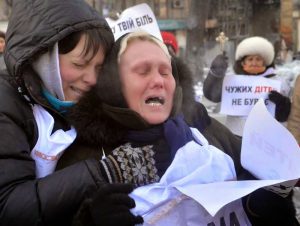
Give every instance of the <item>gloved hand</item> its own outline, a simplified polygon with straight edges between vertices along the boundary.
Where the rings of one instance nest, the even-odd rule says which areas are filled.
[[[105,184],[98,190],[94,197],[88,200],[82,210],[81,207],[81,213],[73,225],[79,225],[112,226],[132,226],[143,223],[143,218],[140,216],[136,216],[131,213],[130,209],[135,207],[135,202],[128,194],[133,191],[133,185],[129,184]],[[83,211],[86,214],[82,214]]]
[[[244,208],[252,225],[286,225],[284,226],[298,225],[295,217],[295,209],[292,200],[288,198],[284,198],[272,192],[266,190],[262,188],[255,191],[243,198],[243,202]]]
[[[216,77],[223,78],[225,75],[228,65],[228,57],[224,54],[220,54],[218,55],[217,55],[213,61],[212,61],[210,69],[210,74],[211,74]]]
[[[290,195],[291,192],[293,188],[294,188],[298,181],[298,179],[294,180],[283,182],[282,183],[269,186],[263,188],[274,193],[284,198],[285,198]]]
[[[289,98],[284,96],[278,92],[273,90],[273,91],[270,92],[268,96],[270,101],[271,101],[276,104],[275,111],[275,117],[279,122],[283,122],[286,121],[290,113],[291,106],[291,102]]]
[[[183,115],[182,115],[175,117],[168,120],[164,123],[164,135],[169,146],[171,150],[171,155],[172,159],[173,159],[178,149],[182,147],[187,143],[194,139],[193,138],[192,132],[188,125],[185,121]]]

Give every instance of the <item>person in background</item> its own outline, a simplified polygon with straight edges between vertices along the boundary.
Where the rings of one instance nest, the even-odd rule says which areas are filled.
[[[177,40],[174,34],[170,32],[165,31],[161,31],[161,34],[163,41],[167,47],[169,51],[172,56],[176,56],[178,53],[179,49]]]
[[[132,189],[130,185],[112,185],[105,182],[100,172],[100,163],[94,159],[90,159],[76,163],[59,171],[55,171],[56,165],[59,158],[64,155],[64,150],[76,139],[76,132],[74,128],[68,121],[68,112],[70,107],[76,104],[81,97],[94,86],[106,56],[109,52],[114,42],[113,33],[103,17],[83,0],[14,0],[12,7],[12,11],[6,35],[6,50],[4,55],[7,66],[7,71],[1,71],[0,94],[1,98],[0,109],[1,120],[0,125],[2,133],[0,139],[0,163],[1,167],[0,180],[0,226],[9,226],[58,225],[65,226],[72,225],[73,218],[84,199],[102,189],[107,191],[108,197],[125,197],[125,202],[132,203],[128,196]],[[102,200],[102,204],[111,203],[111,200]],[[126,215],[122,215],[122,219],[126,219]]]
[[[276,105],[275,110],[275,118],[280,122],[286,122],[290,112],[291,103],[288,96],[290,89],[285,80],[275,74],[274,67],[274,47],[268,40],[262,37],[254,36],[255,37],[250,37],[243,40],[238,44],[235,55],[234,72],[238,75],[261,76],[270,79],[281,80],[281,92],[273,91],[269,92],[269,100],[273,102]],[[228,65],[227,58],[224,54],[220,54],[213,60],[208,74],[203,84],[203,91],[204,95],[207,99],[216,103],[221,102],[222,90],[222,86]],[[247,116],[232,116],[228,115],[226,118],[226,126],[235,134],[242,137],[244,126]]]
[[[0,32],[0,70],[2,70],[6,69],[6,66],[4,60],[4,56],[3,56],[5,48],[5,32],[1,31]]]
[[[180,75],[184,70],[177,70],[178,64],[173,61],[167,49],[159,40],[144,32],[135,32],[123,36],[116,43],[108,57],[97,83],[70,111],[70,120],[78,132],[77,142],[76,146],[70,146],[58,163],[58,171],[68,167],[76,162],[94,158],[101,163],[101,173],[109,183],[116,184],[123,183],[132,184],[136,187],[158,182],[171,163],[178,149],[190,142],[194,139],[191,131],[182,114],[182,82]],[[244,208],[254,225],[274,225],[274,222],[286,225],[296,225],[293,206],[289,199],[284,198],[273,192],[263,189],[259,189],[250,195],[244,198]],[[88,197],[78,212],[75,225],[107,225],[112,226],[133,225],[133,221],[119,222],[120,209],[118,200],[110,204],[106,202],[108,194],[97,192],[94,197]],[[244,170],[240,165],[240,150],[231,151],[227,149],[223,154],[227,153],[234,161],[237,174],[242,174]],[[191,114],[192,123],[199,122],[196,114]],[[133,204],[123,206],[122,210],[128,210]],[[248,172],[248,179],[253,178]],[[140,48],[146,51],[135,51]],[[207,142],[203,136],[202,142]],[[108,217],[103,219],[103,215]]]

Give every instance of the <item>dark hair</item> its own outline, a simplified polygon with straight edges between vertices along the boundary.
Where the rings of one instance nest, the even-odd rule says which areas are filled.
[[[76,32],[72,33],[64,38],[58,42],[59,54],[65,54],[73,50],[79,42],[82,35],[86,35],[87,38],[85,44],[84,49],[82,53],[85,57],[88,55],[90,51],[92,51],[92,55],[90,59],[91,59],[97,54],[98,50],[102,47],[105,54],[109,52],[113,44],[114,40],[113,36],[111,32],[105,28],[93,28],[95,29],[90,29]]]
[[[5,34],[6,36],[5,32],[1,31],[0,32],[0,38],[4,38],[5,40]]]

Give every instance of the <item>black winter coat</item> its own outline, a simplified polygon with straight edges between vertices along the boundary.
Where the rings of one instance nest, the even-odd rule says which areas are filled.
[[[121,88],[117,87],[116,66],[104,69],[97,86],[84,96],[72,111],[71,118],[78,132],[78,138],[74,144],[65,153],[60,160],[58,164],[59,169],[66,167],[73,164],[78,161],[92,157],[99,160],[102,156],[102,149],[103,147],[107,155],[111,154],[115,160],[106,164],[112,168],[119,168],[114,165],[122,159],[127,162],[126,157],[130,161],[126,154],[122,155],[116,154],[115,149],[129,141],[126,137],[126,133],[139,123],[134,121],[138,119],[122,108],[109,109],[114,115],[107,115],[105,110],[107,107],[102,101],[103,96],[108,95],[107,102],[112,104],[117,103],[117,106],[122,106],[122,100],[116,98],[115,92],[119,92]],[[193,89],[192,76],[186,65],[178,59],[175,59],[175,64],[173,64],[173,75],[177,69],[179,84],[183,90],[181,110],[190,126],[195,127],[201,132],[210,143],[231,156],[234,162],[237,175],[239,180],[248,179],[256,179],[242,167],[240,161],[241,138],[234,135],[224,126],[214,119],[209,117],[205,108],[201,103],[195,102]],[[262,188],[243,198],[244,208],[251,222],[256,226],[265,225],[276,225],[277,222],[281,225],[298,225],[294,216],[295,212],[291,200],[285,199]],[[148,144],[152,144],[153,146],[155,165],[157,169],[157,175],[161,176],[170,164],[172,160],[168,146],[162,138],[154,142],[146,143],[138,142],[131,142],[131,147],[135,148],[142,147]],[[114,181],[129,180],[125,175],[122,180],[118,180],[118,169],[116,174],[112,169],[109,174]],[[86,217],[83,210],[77,219],[80,225],[86,225]],[[142,182],[151,183],[152,177],[145,176]],[[137,186],[142,185],[133,181],[129,181]],[[101,88],[104,83],[105,93]],[[103,174],[106,174],[105,170],[102,169]],[[107,80],[100,80],[105,78],[106,76]],[[107,176],[106,180],[111,180]],[[82,144],[82,148],[78,147]]]
[[[35,161],[29,156],[38,138],[38,132],[30,104],[23,96],[29,97],[32,103],[39,104],[49,111],[55,120],[55,129],[66,129],[70,127],[65,118],[51,107],[41,95],[41,86],[37,74],[31,69],[30,64],[33,58],[52,47],[58,41],[72,32],[89,28],[104,27],[109,30],[105,20],[99,16],[97,12],[81,0],[14,0],[6,37],[5,61],[7,65],[8,74],[0,74],[0,125],[1,129],[0,146],[0,225],[7,226],[61,225],[65,226],[69,225],[73,215],[79,206],[82,200],[101,185],[103,179],[99,173],[99,165],[95,159],[85,160],[43,178],[36,179],[35,170]],[[18,91],[22,91],[22,96]]]

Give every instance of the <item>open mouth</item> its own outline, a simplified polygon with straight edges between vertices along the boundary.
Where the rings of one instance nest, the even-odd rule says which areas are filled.
[[[76,94],[80,96],[83,95],[84,91],[80,89],[76,88],[72,86],[71,89],[76,93],[78,93]]]
[[[165,102],[164,98],[160,97],[152,97],[148,98],[145,102],[147,104],[153,106],[160,106],[164,104]]]

